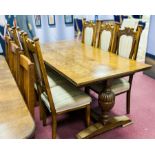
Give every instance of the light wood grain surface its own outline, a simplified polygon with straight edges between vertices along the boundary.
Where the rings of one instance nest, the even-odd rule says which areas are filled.
[[[109,79],[111,78],[115,78],[124,76],[140,71],[150,68],[151,66],[146,64],[140,63],[133,60],[126,59],[109,52],[105,52],[100,49],[85,45],[78,41],[74,40],[75,41],[64,41],[53,43],[48,43],[41,45],[41,48],[43,53],[43,57],[46,63],[50,65],[51,67],[73,83],[74,85],[79,86],[87,85],[96,82]]]
[[[33,136],[35,125],[33,120],[23,99],[21,94],[14,79],[6,62],[4,57],[2,56],[0,56],[0,138],[28,138],[32,136]]]

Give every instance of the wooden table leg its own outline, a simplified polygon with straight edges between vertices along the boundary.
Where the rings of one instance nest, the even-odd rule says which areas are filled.
[[[96,114],[95,119],[96,117],[99,122],[96,123],[83,130],[76,135],[77,138],[90,138],[92,137],[100,134],[115,128],[118,127],[122,126],[126,126],[132,123],[130,119],[126,116],[111,116],[110,117],[109,112],[113,107],[115,103],[115,96],[113,92],[111,91],[110,86],[111,81],[107,81],[105,86],[106,86],[104,90],[99,95],[99,101],[98,99],[99,106],[101,109],[101,114],[99,115]]]

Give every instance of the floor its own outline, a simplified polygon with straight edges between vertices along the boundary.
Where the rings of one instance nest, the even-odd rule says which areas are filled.
[[[93,138],[98,139],[132,139],[141,138],[139,139],[146,138],[155,138],[155,80],[140,72],[140,73],[135,74],[132,87],[131,98],[131,112],[129,116],[132,120],[135,123],[131,125],[123,128],[118,128],[105,133],[95,137]],[[64,139],[71,139],[75,138],[75,135],[81,130],[85,128],[84,119],[84,111],[77,111],[79,112],[70,113],[62,116],[58,118],[57,138]],[[35,138],[40,139],[44,138],[45,139],[51,138],[51,117],[48,118],[46,126],[43,126],[42,123],[39,118],[39,109],[37,106],[35,109],[35,119],[36,125]],[[126,97],[125,94],[123,94],[116,97],[116,102],[114,107],[111,112],[117,115],[121,115],[125,114]],[[93,97],[93,106],[97,106],[97,96],[96,94],[91,92],[91,93]]]

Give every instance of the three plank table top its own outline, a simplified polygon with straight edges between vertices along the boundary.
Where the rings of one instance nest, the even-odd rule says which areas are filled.
[[[74,40],[75,41],[64,41],[53,43],[48,43],[41,45],[41,49],[43,53],[43,58],[46,63],[53,69],[57,71],[59,73],[66,78],[76,86],[82,86],[91,84],[95,82],[106,80],[111,78],[115,78],[124,76],[140,71],[147,69],[151,67],[150,65],[137,62],[136,61],[124,58],[112,53],[108,52],[104,52],[100,49],[85,45],[78,41]]]

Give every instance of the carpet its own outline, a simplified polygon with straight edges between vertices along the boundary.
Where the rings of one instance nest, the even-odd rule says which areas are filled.
[[[150,139],[155,138],[155,80],[140,72],[135,74],[133,79],[133,83],[131,91],[131,110],[130,115],[128,115],[132,120],[134,122],[133,124],[123,128],[122,127],[118,128],[112,130],[97,136],[93,138],[96,139],[143,139],[147,138]],[[57,136],[58,139],[74,139],[77,133],[85,128],[84,119],[84,114],[85,114],[83,110],[79,110],[81,111],[72,112],[58,117]],[[45,126],[42,125],[42,121],[40,121],[39,116],[39,108],[35,106],[35,121],[36,125],[35,138],[38,139],[46,139],[51,138],[51,131],[52,133],[51,124],[51,117],[49,116],[47,120],[47,125]],[[111,112],[117,115],[124,115],[126,112],[126,94],[123,94],[116,97],[116,101],[114,107]],[[93,101],[92,106],[97,106],[97,96],[94,92],[90,92],[93,97]]]

